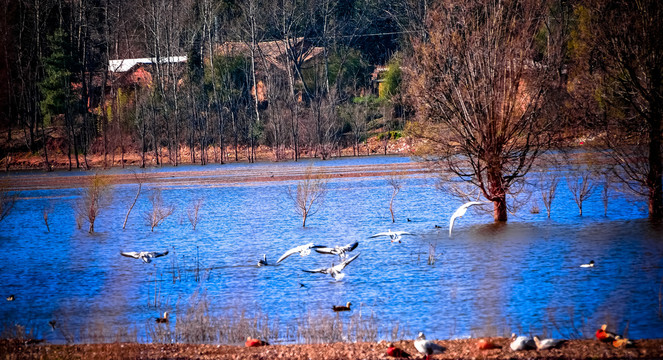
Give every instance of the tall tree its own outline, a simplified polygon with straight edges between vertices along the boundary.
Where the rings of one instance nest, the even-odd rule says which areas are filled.
[[[663,6],[660,1],[652,0],[628,1],[624,0],[602,1],[589,0],[586,5],[577,7],[578,26],[574,38],[574,55],[577,67],[573,70],[579,75],[573,79],[573,93],[597,123],[599,132],[605,132],[604,143],[618,166],[617,174],[631,190],[648,198],[649,217],[656,219],[663,219],[663,181],[662,138],[663,94]]]
[[[507,196],[520,179],[530,170],[533,162],[549,143],[549,135],[555,123],[552,119],[540,116],[543,105],[555,68],[545,52],[539,50],[534,38],[542,26],[542,15],[548,10],[544,2],[511,0],[459,1],[443,1],[430,12],[427,21],[428,37],[423,40],[415,40],[413,57],[409,66],[411,78],[409,92],[414,101],[422,127],[413,127],[415,136],[430,140],[434,147],[430,154],[444,169],[452,172],[465,182],[477,187],[482,196],[494,204],[493,216],[495,221],[507,221]]]

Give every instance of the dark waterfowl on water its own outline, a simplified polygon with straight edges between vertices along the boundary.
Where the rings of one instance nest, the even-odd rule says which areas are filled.
[[[127,257],[138,259],[140,259],[145,263],[149,263],[153,260],[151,259],[164,256],[168,254],[168,250],[164,251],[166,252],[148,252],[144,251],[138,252],[121,252],[121,255]]]
[[[347,302],[345,306],[341,305],[334,305],[333,304],[332,309],[334,312],[349,311],[351,310],[351,302]]]
[[[265,266],[269,265],[266,258],[266,254],[263,254],[263,258],[258,260],[257,267]]]

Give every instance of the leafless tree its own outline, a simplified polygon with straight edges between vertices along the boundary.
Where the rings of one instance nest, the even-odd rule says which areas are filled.
[[[405,75],[409,77],[409,97],[413,100],[421,125],[413,128],[413,135],[431,143],[430,159],[435,160],[442,170],[448,170],[479,189],[483,197],[494,203],[493,216],[495,221],[507,221],[507,194],[512,195],[512,186],[527,174],[536,158],[549,146],[556,121],[551,117],[542,115],[556,72],[555,62],[559,60],[538,49],[534,38],[541,28],[547,7],[545,2],[527,1],[449,1],[442,2],[428,12],[429,16],[427,20],[428,36],[425,40],[414,40],[414,55],[405,68]]]
[[[197,225],[199,221],[199,212],[202,207],[203,203],[203,198],[199,198],[192,201],[191,205],[187,211],[188,218],[192,226],[193,230],[195,230]]]
[[[312,165],[307,168],[303,179],[299,181],[294,191],[289,186],[288,190],[288,194],[294,203],[296,212],[300,214],[303,220],[302,227],[305,227],[307,218],[311,216],[321,209],[327,192],[327,179],[323,174],[315,173]]]
[[[151,228],[151,232],[156,227],[160,225],[166,218],[173,214],[175,208],[171,205],[164,204],[162,197],[162,192],[160,188],[155,188],[150,197],[151,208],[144,213],[144,217],[147,223]]]
[[[111,189],[110,179],[106,176],[96,174],[90,178],[89,181],[82,191],[81,197],[78,201],[76,211],[78,221],[87,221],[89,224],[89,233],[94,233],[94,225],[100,211],[110,203]]]
[[[402,179],[398,177],[394,176],[387,178],[387,183],[391,186],[392,190],[391,196],[389,204],[389,208],[392,220],[392,223],[395,223],[394,206],[393,208],[395,198],[400,191],[402,187]]]
[[[559,183],[559,174],[555,171],[547,171],[540,181],[539,185],[543,203],[546,209],[547,213],[547,217],[550,218],[551,214],[551,206],[554,199],[556,195],[556,191]]]
[[[43,219],[45,224],[47,228],[47,231],[50,232],[50,228],[48,220],[50,212],[52,211],[52,204],[49,203],[45,205],[42,211]]]
[[[631,191],[648,199],[649,217],[657,219],[663,218],[663,135],[661,131],[663,120],[663,75],[663,26],[663,3],[656,0],[631,1],[625,0],[606,1],[596,0],[576,9],[576,16],[580,25],[574,40],[577,45],[573,50],[576,67],[572,73],[581,75],[572,79],[570,88],[577,89],[573,94],[584,115],[588,113],[597,124],[607,155],[612,157],[618,168],[614,173],[618,180],[627,186]]]
[[[0,222],[6,218],[10,213],[14,206],[18,197],[18,192],[11,192],[5,184],[0,183]]]
[[[145,175],[144,173],[139,175],[138,173],[134,173],[134,176],[138,186],[137,192],[132,203],[129,208],[125,217],[122,228],[124,230],[126,226],[130,213],[135,205],[140,195],[142,189],[142,185],[145,179]]]
[[[575,201],[579,209],[579,213],[582,217],[583,211],[583,203],[591,194],[595,184],[591,184],[592,176],[589,171],[578,171],[574,175],[567,177],[567,184],[569,189],[573,195]]]

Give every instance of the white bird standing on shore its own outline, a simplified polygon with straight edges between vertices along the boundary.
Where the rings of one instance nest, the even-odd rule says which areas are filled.
[[[533,337],[525,336],[520,336],[516,337],[516,335],[512,333],[512,339],[515,339],[510,343],[510,348],[514,351],[518,351],[537,348],[536,347],[535,341],[531,338]]]
[[[326,247],[316,248],[315,251],[319,253],[337,255],[343,260],[347,257],[347,253],[352,251],[358,246],[358,242],[355,242],[344,246]]]
[[[301,270],[309,273],[321,273],[330,275],[337,281],[341,280],[346,275],[341,273],[341,272],[346,266],[357,258],[360,254],[358,254],[344,261],[337,265],[327,268],[322,268],[311,270]]]
[[[392,243],[398,241],[399,243],[402,241],[400,241],[403,235],[415,235],[413,234],[408,232],[402,231],[391,231],[390,228],[387,232],[383,232],[375,234],[368,238],[372,238],[382,236],[388,236],[391,240]]]
[[[414,346],[420,353],[425,355],[425,359],[428,360],[432,354],[436,354],[441,353],[446,349],[430,340],[426,340],[425,335],[421,331],[417,338],[414,342]]]
[[[470,207],[474,205],[481,205],[486,204],[486,202],[472,201],[470,201],[460,206],[453,214],[450,219],[449,228],[449,236],[451,236],[453,226],[456,219],[460,217],[464,216],[468,209]]]
[[[286,258],[293,254],[298,253],[302,256],[306,256],[310,254],[312,248],[322,248],[325,246],[318,245],[314,245],[313,243],[309,243],[304,245],[298,246],[287,251],[277,260],[277,264],[284,260]]]
[[[153,260],[151,259],[167,255],[169,250],[165,250],[167,251],[161,253],[155,252],[148,252],[144,251],[140,252],[121,252],[121,256],[129,257],[137,259],[141,259],[144,263],[149,263]]]

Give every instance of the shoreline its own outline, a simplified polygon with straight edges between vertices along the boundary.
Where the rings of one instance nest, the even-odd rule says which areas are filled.
[[[5,355],[5,359],[61,359],[65,358],[84,359],[272,359],[302,359],[321,360],[344,359],[387,359],[387,341],[373,342],[276,345],[248,348],[242,345],[170,344],[113,343],[93,344],[54,345],[45,343],[28,345],[18,340],[0,340],[0,353]],[[480,350],[478,346],[479,338],[454,340],[434,340],[446,349],[443,353],[432,355],[431,359],[539,359],[543,360],[562,359],[658,359],[663,358],[663,339],[650,339],[634,340],[631,348],[615,348],[609,343],[603,343],[596,340],[567,340],[556,349],[512,351],[509,347],[510,338],[485,338],[500,348]],[[406,351],[414,358],[424,357],[416,351],[412,340],[392,342],[399,348]]]

